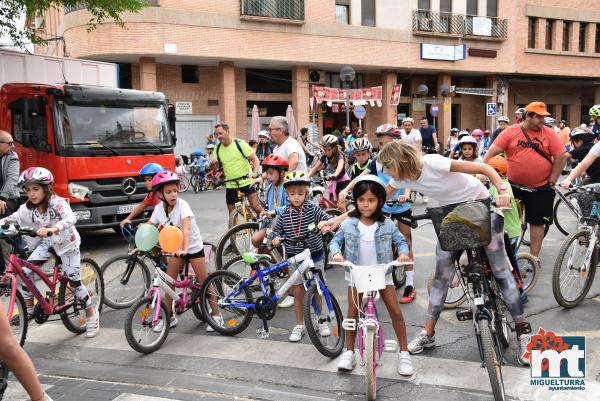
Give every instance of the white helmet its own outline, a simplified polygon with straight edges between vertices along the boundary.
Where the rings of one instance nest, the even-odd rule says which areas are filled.
[[[462,137],[459,141],[459,145],[462,150],[463,143],[464,144],[469,144],[473,145],[474,148],[477,148],[477,143],[478,145],[477,139],[470,135]]]
[[[329,147],[333,145],[338,143],[338,139],[335,135],[329,134],[323,137],[321,141],[321,145],[325,147]]]
[[[351,147],[352,151],[356,152],[366,150],[371,150],[372,146],[368,139],[366,138],[357,138],[351,145]]]
[[[545,125],[550,127],[554,126],[556,121],[555,120],[554,118],[550,116],[546,116],[544,119],[544,123]]]
[[[264,137],[268,139],[270,139],[270,135],[268,131],[264,130],[262,130],[258,133],[258,137]]]
[[[498,123],[503,122],[507,123],[507,125],[510,121],[508,117],[506,116],[500,116],[498,119]]]
[[[206,149],[214,149],[215,147],[215,145],[213,144],[208,144],[207,146],[206,144]]]

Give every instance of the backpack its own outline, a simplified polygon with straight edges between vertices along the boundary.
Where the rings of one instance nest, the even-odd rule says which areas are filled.
[[[219,152],[220,149],[222,144],[223,143],[219,142],[216,147],[215,152],[217,160],[220,166],[222,164],[220,159]],[[240,140],[236,138],[234,138],[234,141],[237,148],[242,156],[247,159],[247,158],[244,154],[242,148],[241,150]]]

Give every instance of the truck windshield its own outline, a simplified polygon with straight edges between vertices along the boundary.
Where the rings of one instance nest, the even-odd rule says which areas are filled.
[[[57,99],[58,121],[60,126],[58,132],[58,145],[63,148],[74,148],[85,146],[92,148],[96,147],[106,149],[129,149],[148,148],[161,150],[160,148],[172,146],[171,137],[164,109],[162,104],[136,104],[124,102],[115,103],[111,102],[100,103],[96,102],[76,102],[69,99]]]

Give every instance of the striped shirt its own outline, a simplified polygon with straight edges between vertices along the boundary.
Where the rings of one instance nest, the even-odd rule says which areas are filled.
[[[294,256],[302,252],[305,248],[304,240],[299,242],[295,240],[297,238],[304,239],[313,256],[317,256],[323,253],[323,243],[321,233],[317,230],[308,233],[308,227],[311,223],[317,225],[319,222],[330,219],[330,216],[322,211],[322,209],[310,201],[306,201],[301,208],[295,208],[289,203],[278,217],[273,231],[276,236],[286,239],[284,240],[288,258]]]

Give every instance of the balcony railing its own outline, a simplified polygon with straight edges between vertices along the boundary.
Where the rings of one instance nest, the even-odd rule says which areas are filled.
[[[73,5],[65,5],[64,8],[64,14],[67,14],[76,11],[81,10],[86,8],[84,5],[80,4],[77,4]],[[148,6],[158,7],[159,5],[159,0],[145,0]]]
[[[491,20],[491,28],[488,35],[484,25],[483,29],[477,27],[473,30],[473,24],[474,16],[451,13],[426,10],[413,10],[413,16],[412,20],[413,28],[413,32],[443,34],[464,36],[465,35],[506,39],[508,31],[508,19],[483,17],[482,22],[486,22],[485,19]]]
[[[240,0],[240,12],[242,16],[250,16],[274,18],[281,19],[300,20],[304,20],[304,0]]]

